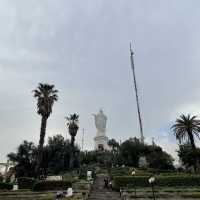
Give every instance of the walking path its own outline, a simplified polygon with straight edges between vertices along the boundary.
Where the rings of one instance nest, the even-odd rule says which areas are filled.
[[[105,175],[98,175],[93,186],[93,188],[91,192],[90,196],[88,200],[119,200],[121,199],[119,193],[111,190],[112,189],[105,189],[104,186],[104,181]]]
[[[105,189],[104,186],[104,178],[108,176],[101,174],[103,175],[98,175],[93,186],[93,188],[88,199],[89,200],[121,200],[124,198],[120,198],[119,192],[112,191],[111,189]],[[137,191],[137,197],[136,199],[134,195],[133,193],[128,194],[126,197],[127,200],[132,200],[137,199],[142,200],[152,200],[152,194],[148,192],[142,191]],[[170,193],[169,192],[169,197],[156,197],[156,200],[168,200],[166,199],[175,200],[183,200],[184,198],[173,196],[173,193],[170,197]],[[185,198],[188,200],[196,200],[193,198]],[[157,193],[156,195],[158,195]]]

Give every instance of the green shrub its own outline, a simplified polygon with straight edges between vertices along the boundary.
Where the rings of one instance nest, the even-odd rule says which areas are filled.
[[[72,186],[72,182],[70,181],[40,181],[36,182],[33,186],[33,191],[40,191],[55,190],[66,190],[67,188]]]
[[[200,198],[200,193],[196,192],[196,193],[182,194],[181,193],[181,197],[185,198],[189,198],[198,199]]]
[[[175,175],[177,176],[160,176],[157,178],[156,185],[163,186],[170,186],[168,187],[172,186],[174,187],[177,186],[200,186],[200,176],[196,176],[188,175],[181,176]]]
[[[13,188],[13,184],[9,183],[6,183],[0,182],[0,190],[12,190]]]
[[[156,169],[149,168],[147,171],[147,172],[152,173],[156,174],[154,173],[159,173],[166,174],[164,173],[171,174],[175,172],[176,171],[172,170],[168,170]]]
[[[166,186],[170,187],[181,186],[200,186],[200,176],[185,175],[183,176],[173,175],[175,176],[156,176],[155,186],[162,186],[166,187]],[[118,176],[114,177],[114,188],[118,190],[121,188],[119,187],[126,187],[130,186],[135,185],[138,187],[146,187],[150,186],[148,181],[149,177],[150,176],[134,176],[136,177],[130,176]]]
[[[21,177],[17,179],[18,183],[19,189],[32,189],[35,182],[35,179],[27,177]]]
[[[114,182],[114,188],[118,190],[122,187],[128,187],[129,185],[133,185],[145,187],[149,185],[148,181],[148,177],[144,176],[138,176],[134,178],[133,176],[117,176],[113,178]]]
[[[133,168],[129,168],[125,167],[127,168],[114,168],[110,170],[110,174],[111,178],[115,177],[116,176],[130,176],[133,170]],[[151,176],[152,174],[152,173],[147,171],[135,169],[136,173],[135,176]]]

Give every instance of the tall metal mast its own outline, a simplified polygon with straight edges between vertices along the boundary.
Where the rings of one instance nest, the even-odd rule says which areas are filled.
[[[137,109],[139,122],[140,130],[140,135],[141,139],[140,137],[142,143],[144,143],[144,139],[143,130],[142,121],[139,102],[138,92],[136,78],[135,72],[134,59],[133,57],[134,53],[132,50],[131,46],[131,42],[130,44],[130,54],[131,66],[133,74],[134,82],[134,86],[136,97]]]

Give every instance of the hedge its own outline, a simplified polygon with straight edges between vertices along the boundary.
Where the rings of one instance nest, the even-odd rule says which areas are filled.
[[[111,178],[120,176],[130,176],[132,171],[134,170],[130,168],[126,168],[126,170],[122,168],[123,169],[112,169],[110,170],[110,174]],[[150,176],[153,174],[147,171],[137,170],[136,170],[136,172],[135,176]]]
[[[168,186],[166,187],[174,186],[172,187],[179,186],[200,186],[200,176],[188,176],[190,175],[181,176],[175,175],[177,176],[156,176],[155,186]],[[114,182],[114,188],[118,190],[121,188],[119,187],[127,187],[132,185],[136,185],[138,187],[146,187],[150,186],[148,181],[149,177],[150,176],[134,176],[136,177],[130,176],[117,176],[113,178]]]
[[[72,182],[70,181],[40,181],[36,182],[33,186],[33,191],[41,191],[56,190],[65,190],[70,187],[72,186]]]
[[[135,168],[136,172],[135,176],[151,176],[153,174],[165,175],[170,176],[177,174],[175,171],[171,170],[165,170],[151,169],[145,170],[145,171],[140,169],[136,169]],[[110,173],[111,177],[118,176],[130,176],[133,169],[129,168],[114,168],[110,170]],[[181,173],[183,175],[188,175],[185,173]],[[180,175],[180,173],[178,174]]]
[[[126,173],[116,172],[112,173],[111,171],[110,175],[113,177],[118,176],[116,177],[121,176],[130,176],[131,175],[131,171]],[[136,171],[135,177],[136,176],[151,176],[153,173],[146,172]]]
[[[35,182],[36,182],[35,179],[27,177],[21,177],[17,179],[18,185],[20,190],[21,189],[32,189]]]
[[[9,183],[6,183],[0,182],[0,190],[12,190],[13,188],[13,184]]]
[[[173,186],[200,186],[200,176],[184,175],[186,176],[163,176],[159,177],[156,183],[157,184],[160,186],[170,186],[168,187]]]
[[[159,173],[166,174],[164,173],[170,174],[171,172],[171,174],[175,172],[175,170],[168,170],[156,169],[151,168],[147,169],[147,172],[152,173]]]
[[[138,176],[134,178],[135,177],[129,176],[117,176],[113,178],[114,182],[114,188],[118,190],[119,189],[122,187],[127,187],[129,185],[133,185],[145,187],[149,185],[148,182],[148,177],[142,176]]]

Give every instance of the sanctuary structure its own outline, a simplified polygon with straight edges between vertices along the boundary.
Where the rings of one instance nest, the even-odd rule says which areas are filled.
[[[100,110],[99,113],[95,114],[93,114],[95,121],[95,125],[97,130],[96,135],[94,139],[95,145],[95,150],[109,150],[108,141],[108,137],[106,135],[106,128],[107,118],[105,114],[104,115],[103,110]]]

